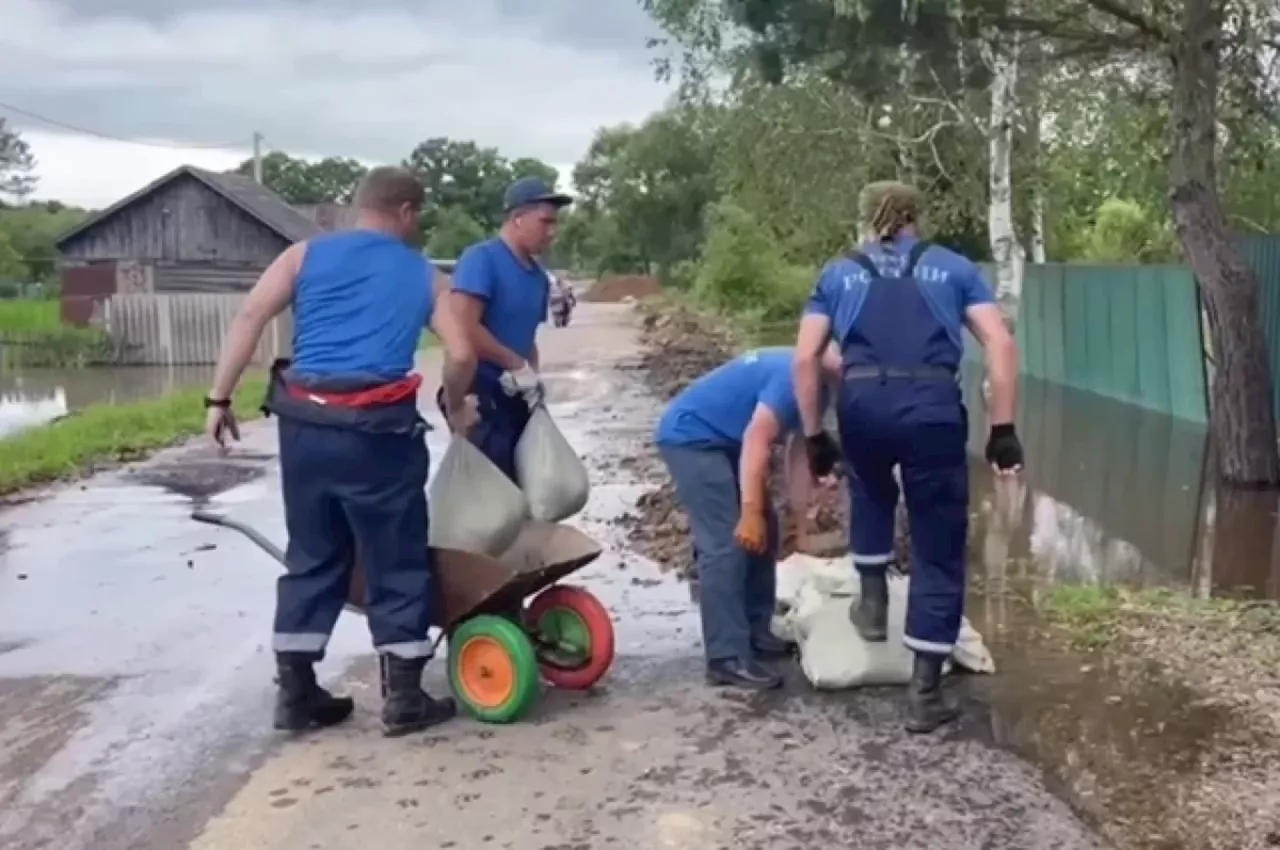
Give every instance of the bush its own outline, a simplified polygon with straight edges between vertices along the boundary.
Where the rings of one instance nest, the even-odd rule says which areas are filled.
[[[1177,244],[1172,230],[1166,222],[1161,222],[1146,208],[1134,201],[1111,198],[1100,204],[1094,224],[1084,235],[1082,252],[1085,259],[1094,262],[1125,263],[1154,263],[1170,261],[1177,256]]]
[[[721,201],[711,211],[707,238],[702,249],[692,290],[700,301],[715,309],[733,314],[750,324],[762,327],[790,322],[792,329],[815,278],[814,270],[786,263],[781,250],[766,228],[744,210],[730,201]]]

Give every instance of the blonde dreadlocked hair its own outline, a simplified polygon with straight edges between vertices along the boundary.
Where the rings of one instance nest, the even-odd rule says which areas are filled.
[[[918,222],[923,204],[922,194],[915,187],[896,181],[880,181],[866,185],[860,194],[859,203],[860,218],[869,236],[877,241],[885,241],[893,238],[904,227]]]

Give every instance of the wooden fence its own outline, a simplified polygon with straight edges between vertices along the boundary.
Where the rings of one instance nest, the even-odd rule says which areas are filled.
[[[216,362],[230,324],[245,296],[241,293],[175,293],[171,294],[118,294],[110,296],[103,306],[103,327],[112,338],[120,355],[120,363],[130,365],[208,365]],[[268,366],[275,357],[288,356],[291,349],[292,327],[291,314],[286,312],[267,327],[255,353],[253,363]]]

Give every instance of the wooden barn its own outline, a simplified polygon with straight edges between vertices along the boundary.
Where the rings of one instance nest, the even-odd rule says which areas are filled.
[[[319,233],[323,228],[274,193],[247,177],[182,166],[93,216],[57,241],[62,277],[62,310],[64,321],[86,325],[112,294],[237,293],[247,291],[269,263],[287,246]]]

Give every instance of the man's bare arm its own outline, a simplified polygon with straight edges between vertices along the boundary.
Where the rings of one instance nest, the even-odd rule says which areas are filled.
[[[293,296],[294,284],[306,250],[306,243],[296,243],[280,254],[268,267],[248,294],[230,325],[215,371],[209,397],[216,399],[229,399],[251,359],[266,326],[289,306]]]
[[[470,339],[476,355],[480,358],[498,365],[508,371],[518,371],[526,365],[525,360],[505,346],[498,342],[482,323],[485,302],[481,299],[461,291],[452,291],[449,297],[449,301],[455,315]]]
[[[991,397],[988,410],[988,420],[991,425],[1010,424],[1014,422],[1017,399],[1017,381],[1019,356],[1017,344],[1005,321],[1003,313],[995,303],[985,303],[971,306],[965,311],[965,323],[984,348]]]
[[[470,391],[477,365],[477,356],[470,337],[456,315],[452,298],[438,299],[431,321],[431,329],[440,340],[445,350],[442,383],[445,399],[445,410],[456,411],[464,409],[466,396]],[[438,275],[435,283],[437,294],[441,288],[439,279],[443,275]]]

